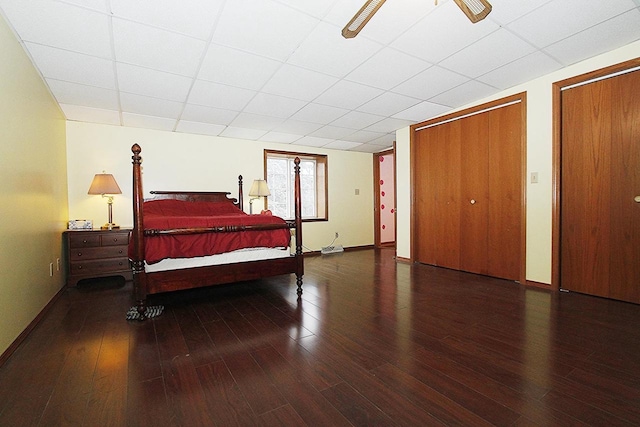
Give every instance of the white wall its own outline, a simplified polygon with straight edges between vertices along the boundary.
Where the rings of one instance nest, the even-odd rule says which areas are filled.
[[[121,226],[132,226],[132,183],[131,146],[137,142],[142,148],[143,182],[145,194],[152,190],[229,191],[237,198],[237,176],[244,175],[244,210],[249,211],[248,191],[254,179],[263,177],[263,148],[328,155],[329,221],[303,223],[303,243],[306,248],[316,251],[332,242],[336,231],[340,236],[336,243],[348,247],[372,245],[374,240],[373,209],[373,163],[372,154],[318,149],[310,147],[257,142],[244,140],[152,130],[75,122],[67,122],[67,145],[69,213],[71,219],[92,219],[96,228],[107,222],[106,201],[97,196],[86,195],[94,173],[105,171],[114,175],[124,194],[114,197],[114,221]],[[256,201],[253,208],[261,209],[261,205]],[[360,190],[359,195],[355,195],[356,188]]]
[[[584,61],[502,92],[473,104],[476,105],[522,92],[527,92],[527,177],[532,172],[539,172],[539,183],[535,184],[528,182],[526,192],[527,239],[526,250],[526,277],[528,281],[551,284],[552,204],[552,83],[632,59],[640,57],[640,41]],[[411,237],[409,228],[410,216],[410,174],[398,175],[398,189],[404,188],[406,193],[402,198],[398,194],[398,257],[410,258],[410,244]],[[410,170],[410,132],[408,127],[396,132],[397,170]],[[468,108],[472,105],[467,105],[459,109]]]
[[[61,233],[66,228],[67,208],[66,162],[65,149],[65,119],[22,48],[4,20],[0,17],[0,51],[2,55],[0,70],[0,183],[0,201],[0,329],[0,354],[4,353],[8,348],[63,286],[63,271],[56,268],[56,260],[61,257]],[[49,270],[50,263],[54,264],[52,277]]]

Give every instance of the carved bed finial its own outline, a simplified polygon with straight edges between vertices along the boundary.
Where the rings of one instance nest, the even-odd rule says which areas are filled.
[[[132,159],[134,164],[140,164],[141,162],[141,157],[140,155],[141,151],[141,147],[136,143],[134,143],[134,144],[131,149],[131,150],[133,154]]]

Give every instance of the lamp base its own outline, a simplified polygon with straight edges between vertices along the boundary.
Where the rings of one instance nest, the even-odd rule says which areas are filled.
[[[120,229],[120,226],[115,224],[116,223],[107,223],[102,226],[101,225],[101,230],[105,230]]]

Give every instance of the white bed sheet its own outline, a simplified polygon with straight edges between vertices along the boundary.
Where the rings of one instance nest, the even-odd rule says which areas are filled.
[[[201,257],[173,259],[175,258],[166,259],[154,264],[145,264],[145,271],[148,273],[163,271],[192,268],[197,267],[213,265],[227,264],[250,261],[282,258],[291,256],[291,252],[288,246],[283,248],[257,248],[243,249],[227,253]]]

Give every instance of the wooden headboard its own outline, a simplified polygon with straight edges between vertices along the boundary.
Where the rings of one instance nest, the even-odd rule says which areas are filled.
[[[186,191],[150,191],[151,197],[144,201],[171,199],[192,202],[230,202],[241,210],[243,210],[243,179],[241,174],[238,178],[238,194],[239,200],[234,198],[229,197],[231,193],[229,192],[208,192]]]

